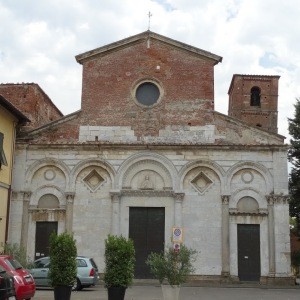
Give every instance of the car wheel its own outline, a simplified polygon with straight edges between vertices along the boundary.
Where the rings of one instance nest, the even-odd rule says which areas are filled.
[[[79,279],[77,278],[72,287],[72,291],[77,291],[81,290],[81,284]]]

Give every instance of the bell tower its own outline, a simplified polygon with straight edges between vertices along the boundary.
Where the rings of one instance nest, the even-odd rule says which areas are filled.
[[[278,83],[280,76],[254,75],[248,75],[234,74],[230,86],[228,93],[229,97],[229,102],[228,115],[238,119],[247,123],[250,125],[259,127],[263,129],[274,133],[278,133],[277,123],[278,115]]]

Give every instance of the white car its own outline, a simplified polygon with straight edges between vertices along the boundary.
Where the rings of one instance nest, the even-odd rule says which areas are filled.
[[[77,265],[77,276],[76,281],[73,286],[72,290],[81,290],[88,287],[93,286],[97,284],[99,280],[98,268],[96,264],[92,258],[81,256],[76,257]],[[34,277],[35,283],[37,287],[47,287],[51,286],[50,281],[48,277],[49,268],[50,264],[50,257],[43,257],[34,261],[34,267],[29,270],[33,277]]]

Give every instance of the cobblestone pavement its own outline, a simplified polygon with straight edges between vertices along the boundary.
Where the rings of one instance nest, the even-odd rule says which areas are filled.
[[[299,287],[291,288],[274,288],[258,287],[254,288],[238,287],[182,287],[180,291],[180,299],[189,300],[300,300],[300,291]],[[125,296],[125,300],[162,300],[162,294],[161,287],[157,285],[153,286],[133,286],[128,288]],[[95,286],[97,287],[85,289],[77,292],[72,292],[71,300],[107,300],[107,290],[102,286]],[[53,290],[49,289],[38,289],[34,298],[34,300],[54,300],[54,295]]]

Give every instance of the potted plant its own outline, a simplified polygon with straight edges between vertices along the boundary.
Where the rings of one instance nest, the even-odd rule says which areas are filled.
[[[158,279],[162,287],[163,296],[165,300],[175,300],[179,298],[180,285],[186,282],[190,274],[194,272],[193,262],[195,261],[196,251],[183,245],[181,245],[180,249],[174,249],[173,247],[169,247],[166,252],[156,253],[151,253],[148,257],[146,263],[150,268],[150,272],[153,274],[156,279]],[[167,285],[163,284],[167,281]]]
[[[59,235],[52,233],[50,237],[50,258],[49,277],[51,284],[54,288],[54,296],[55,300],[60,300],[62,299],[67,300],[71,298],[71,293],[72,287],[75,281],[76,281],[77,269],[76,259],[77,255],[76,241],[74,240],[73,236],[67,233],[63,233]]]
[[[122,236],[109,235],[105,241],[105,263],[104,280],[105,286],[108,291],[108,300],[123,300],[125,295],[126,288],[132,283],[134,275],[135,257],[135,253],[133,241]]]

